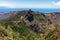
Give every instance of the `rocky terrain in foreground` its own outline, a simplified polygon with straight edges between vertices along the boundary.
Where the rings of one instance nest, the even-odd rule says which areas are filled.
[[[49,13],[44,14],[46,13],[35,12],[31,10],[24,10],[22,11],[15,11],[3,14],[0,14],[0,40],[6,39],[4,38],[7,37],[8,37],[12,40],[60,40],[60,13],[57,12]],[[7,38],[7,39],[8,39],[9,38]]]

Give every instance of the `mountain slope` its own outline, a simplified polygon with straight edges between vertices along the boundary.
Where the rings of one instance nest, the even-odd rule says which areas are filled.
[[[0,36],[1,38],[0,39],[3,40],[4,39],[4,37],[7,37],[8,36],[11,40],[58,40],[60,38],[60,36],[59,36],[60,34],[59,34],[60,30],[57,30],[58,29],[58,27],[54,26],[58,24],[54,24],[55,21],[51,17],[52,15],[49,14],[43,14],[43,13],[35,12],[30,10],[24,10],[24,11],[14,11],[14,12],[10,12],[10,13],[6,14],[6,16],[2,17],[3,19],[1,19],[1,21],[0,21]],[[49,18],[48,15],[50,15]],[[4,17],[6,17],[5,19]],[[53,16],[56,17],[56,16]],[[59,34],[59,35],[56,34]],[[8,35],[6,36],[6,35]],[[53,13],[52,14],[53,14]],[[55,13],[54,13],[55,14]],[[7,17],[6,16],[7,16]],[[9,16],[9,17],[8,17]],[[52,20],[53,20],[53,21]],[[53,21],[54,21],[54,22]],[[53,38],[52,38],[53,37]]]

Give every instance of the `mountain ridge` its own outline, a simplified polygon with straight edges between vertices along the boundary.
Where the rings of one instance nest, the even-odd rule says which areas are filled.
[[[59,22],[60,14],[56,12],[55,13],[44,14],[45,13],[35,12],[30,9],[30,10],[26,10],[26,11],[24,10],[24,11],[14,11],[14,12],[12,12],[5,14],[1,16],[2,19],[0,19],[2,21],[0,21],[0,25],[2,25],[0,26],[0,31],[2,33],[1,36],[3,38],[3,36],[5,36],[5,33],[6,35],[10,36],[11,40],[15,40],[16,39],[16,40],[33,40],[34,37],[34,40],[40,40],[41,39],[41,40],[56,40],[56,37],[57,37],[57,40],[60,38],[60,36],[59,36],[60,34],[59,33],[60,32],[60,27],[59,26],[57,26],[58,23]],[[57,20],[58,22],[56,22]],[[37,39],[35,39],[36,37]],[[56,34],[59,34],[59,35]],[[5,18],[5,17],[7,17]],[[56,18],[58,18],[56,19]],[[3,26],[1,27],[1,26]],[[14,33],[12,34],[12,33]],[[19,37],[17,38],[17,37]],[[30,37],[28,38],[28,37]],[[41,37],[43,37],[41,38]],[[27,38],[25,39],[25,38]],[[53,18],[52,18],[53,17]],[[55,23],[56,22],[56,23]],[[57,24],[56,23],[57,23]],[[4,31],[3,30],[4,30]],[[11,33],[11,34],[10,34]],[[20,36],[19,36],[20,35]],[[53,37],[53,38],[52,37]],[[43,38],[43,39],[42,39]]]

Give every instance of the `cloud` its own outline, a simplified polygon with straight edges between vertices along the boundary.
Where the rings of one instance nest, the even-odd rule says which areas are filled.
[[[25,3],[18,3],[6,2],[1,2],[0,5],[0,7],[4,7],[11,8],[39,8],[41,6],[38,4],[31,4],[27,3],[29,4]]]
[[[56,2],[46,3],[26,3],[22,2],[24,3],[20,2],[10,2],[4,1],[6,2],[0,2],[0,7],[13,8],[60,8],[60,1]]]
[[[52,5],[59,6],[60,6],[60,1],[56,2],[51,2],[54,4]]]
[[[14,7],[11,3],[7,3],[3,2],[4,3],[0,3],[0,7],[5,7],[10,8]]]

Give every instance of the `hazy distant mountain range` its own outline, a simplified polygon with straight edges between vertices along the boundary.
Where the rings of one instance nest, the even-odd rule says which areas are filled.
[[[60,9],[56,9],[48,8],[10,8],[0,7],[0,12],[8,12],[13,11],[17,11],[21,10],[19,11],[24,10],[29,10],[30,9],[37,12],[41,12],[45,13],[52,12],[60,12]]]

